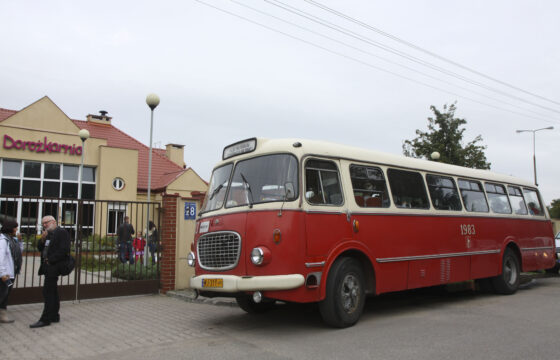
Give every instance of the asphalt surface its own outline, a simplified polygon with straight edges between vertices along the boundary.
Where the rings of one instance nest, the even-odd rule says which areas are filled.
[[[356,326],[342,330],[328,328],[321,321],[315,305],[284,304],[269,313],[255,316],[246,314],[229,299],[195,299],[192,292],[174,292],[171,296],[153,295],[90,300],[77,303],[63,302],[61,308],[61,322],[44,328],[30,329],[29,324],[38,320],[43,304],[10,306],[8,311],[17,321],[12,324],[1,324],[0,359],[253,359],[455,359],[557,359],[560,331],[560,276],[525,278],[522,288],[513,296],[487,295],[463,286],[452,287],[451,291],[437,288],[390,294],[368,299],[363,317]]]

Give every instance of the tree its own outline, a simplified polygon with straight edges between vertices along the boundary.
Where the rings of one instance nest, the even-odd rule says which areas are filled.
[[[552,206],[548,207],[549,213],[551,218],[556,218],[556,219],[560,218],[560,199],[554,199],[556,200],[552,200],[551,205]]]
[[[484,151],[487,147],[482,145],[476,145],[483,140],[480,135],[463,147],[462,141],[465,128],[461,127],[467,123],[466,119],[455,118],[454,115],[456,108],[455,103],[449,106],[444,105],[442,113],[434,106],[429,106],[436,118],[428,117],[428,131],[424,132],[420,130],[416,130],[417,137],[412,140],[405,140],[403,144],[403,152],[406,156],[431,160],[430,155],[435,151],[440,153],[440,162],[478,169],[490,169],[491,164],[487,161]]]

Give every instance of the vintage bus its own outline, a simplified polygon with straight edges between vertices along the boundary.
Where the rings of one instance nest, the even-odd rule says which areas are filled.
[[[328,325],[347,328],[357,322],[363,310],[365,296],[476,279],[481,287],[502,294],[512,294],[518,289],[521,271],[530,271],[554,267],[556,255],[552,225],[537,188],[530,182],[490,172],[310,140],[252,138],[224,147],[222,161],[214,168],[208,191],[197,220],[195,240],[188,256],[189,265],[195,267],[195,274],[190,280],[190,286],[204,296],[233,296],[244,311],[261,312],[270,308],[277,300],[298,303],[318,302],[321,316]]]

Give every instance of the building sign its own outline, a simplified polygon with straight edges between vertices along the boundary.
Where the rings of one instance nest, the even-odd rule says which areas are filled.
[[[82,153],[82,146],[77,146],[74,144],[71,145],[67,144],[60,144],[56,142],[49,142],[46,136],[44,137],[44,141],[25,141],[20,139],[16,140],[9,136],[5,134],[3,141],[3,148],[5,149],[28,150],[32,152],[41,153],[61,153],[80,156]]]
[[[185,202],[184,215],[184,219],[187,220],[195,220],[196,218],[196,203],[193,203]]]

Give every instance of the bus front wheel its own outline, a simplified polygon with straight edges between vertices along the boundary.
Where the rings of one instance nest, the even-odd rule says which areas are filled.
[[[510,248],[506,248],[503,258],[502,265],[502,273],[492,279],[492,284],[496,292],[500,294],[505,294],[507,295],[515,293],[518,289],[520,282],[520,264],[518,256]]]
[[[324,300],[319,303],[319,309],[324,322],[329,325],[335,327],[342,328],[354,325],[362,314],[365,303],[365,287],[364,274],[361,265],[357,260],[348,257],[344,257],[337,260],[333,265],[329,273],[326,285],[326,296]]]

